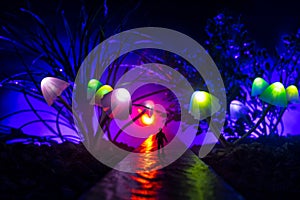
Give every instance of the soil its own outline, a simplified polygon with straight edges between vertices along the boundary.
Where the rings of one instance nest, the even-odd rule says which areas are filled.
[[[19,143],[11,144],[0,143],[0,199],[76,199],[85,191],[91,187],[111,169],[98,162],[95,158],[90,155],[82,144],[75,144],[68,142],[60,144],[44,145],[39,146],[32,144],[27,145]]]
[[[202,161],[211,166],[215,172],[221,176],[224,180],[238,191],[247,199],[285,199],[299,197],[300,193],[300,136],[295,136],[281,137],[277,136],[270,137],[261,137],[257,139],[249,139],[234,147],[225,149],[217,145]],[[194,146],[195,153],[197,148]]]

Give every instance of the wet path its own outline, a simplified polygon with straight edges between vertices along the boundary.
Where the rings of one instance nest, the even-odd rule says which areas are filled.
[[[138,157],[129,155],[117,165],[121,170],[130,167],[136,169],[136,173],[129,173],[113,170],[109,173],[89,191],[80,198],[83,199],[107,199],[115,200],[122,199],[143,200],[166,199],[205,199],[228,199],[232,200],[237,199],[244,199],[237,193],[219,177],[192,152],[188,150],[177,160],[170,165],[162,169],[154,170],[153,169],[159,168],[164,161],[168,161],[168,154],[172,152],[157,153],[152,151],[157,149],[154,137],[149,137],[140,147],[135,150],[137,152],[141,152],[145,153],[142,157]]]

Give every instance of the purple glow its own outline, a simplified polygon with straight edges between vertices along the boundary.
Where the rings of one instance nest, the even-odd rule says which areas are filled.
[[[284,135],[300,135],[299,123],[300,115],[300,104],[294,104],[293,106],[286,110],[283,116],[282,121],[283,119],[284,129]],[[281,129],[283,128],[281,127],[280,127]]]
[[[133,101],[132,112],[128,121],[140,114],[139,110],[143,110],[145,108],[141,106],[133,106],[136,105],[142,105],[146,102],[150,100],[155,104],[161,105],[166,110],[171,104],[175,104],[175,107],[179,106],[177,101],[168,101],[167,96],[172,94],[169,92],[165,93],[165,92],[160,93],[144,98],[135,101],[135,99],[139,98],[144,95],[145,95],[145,91],[157,91],[165,88],[155,84],[147,84],[137,89],[131,96]],[[142,130],[146,127],[153,130],[152,135],[157,133],[161,123],[157,121],[147,126],[143,124],[140,120],[136,120],[132,125],[125,129],[123,133],[118,137],[117,141],[124,143],[130,146],[136,147],[140,145],[147,137],[143,139],[143,134],[144,134]],[[163,129],[169,141],[174,137],[178,129],[179,125],[179,121],[171,121],[163,127]],[[110,126],[111,135],[113,139],[114,138],[120,127],[116,122],[116,120],[113,120]],[[155,106],[154,109],[153,116],[158,120],[162,119],[160,115],[156,112]],[[137,130],[141,130],[140,132],[134,133],[130,132],[135,126]],[[133,136],[138,133],[138,137]],[[127,121],[122,122],[125,124]]]
[[[55,138],[58,131],[56,124],[56,111],[53,107],[49,107],[43,100],[39,100],[35,98],[29,96],[28,98],[30,103],[34,106],[36,110],[38,115],[42,117],[46,122],[56,133],[51,132],[47,126],[43,123],[31,109],[28,103],[25,99],[23,94],[19,92],[10,91],[1,89],[1,93],[5,94],[6,98],[1,98],[1,116],[2,120],[0,122],[1,124],[5,124],[6,126],[11,127],[18,129],[21,128],[24,134],[36,136],[50,136]],[[61,115],[58,122],[61,130],[62,134],[68,136],[72,136],[75,140],[79,141],[78,136],[74,129],[67,119],[62,116]],[[57,140],[61,142],[58,138]]]

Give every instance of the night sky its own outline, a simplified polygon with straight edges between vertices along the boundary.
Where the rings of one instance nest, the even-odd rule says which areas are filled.
[[[205,25],[208,19],[213,17],[222,11],[226,10],[236,16],[241,16],[242,21],[246,26],[252,39],[254,39],[259,47],[265,47],[270,50],[276,46],[282,34],[295,32],[300,25],[300,6],[298,1],[287,0],[277,2],[269,0],[265,1],[259,0],[248,1],[220,0],[198,1],[158,1],[160,0],[149,1],[143,0],[135,11],[130,14],[124,28],[125,29],[147,26],[157,26],[175,29],[188,35],[200,42],[203,41]],[[73,12],[72,14],[76,15],[76,9],[79,1],[46,1],[47,3],[36,1],[25,1],[11,0],[9,1],[1,1],[0,5],[0,10],[1,14],[10,11],[15,12],[17,7],[24,7],[28,6],[32,7],[35,12],[40,13],[49,17],[52,12],[48,10],[55,10],[55,5],[61,5],[69,12]],[[116,13],[127,12],[131,10],[138,0],[130,0],[125,3],[122,1],[115,1],[107,0],[108,12],[111,18],[115,17]],[[115,22],[120,20],[117,15]]]
[[[139,15],[143,12],[145,12],[145,17],[141,19],[140,23],[141,25],[147,21],[150,25],[168,27],[175,29],[193,37],[196,39],[203,36],[203,31],[208,19],[212,18],[218,14],[219,12],[226,11],[236,16],[241,16],[242,21],[245,25],[251,37],[255,40],[260,47],[265,47],[269,49],[273,48],[278,42],[282,34],[295,32],[300,25],[300,7],[296,1],[286,0],[288,1],[280,1],[277,3],[273,3],[276,1],[264,1],[260,0],[246,1],[233,1],[235,0],[223,1],[213,0],[211,1],[198,1],[206,3],[191,3],[194,1],[182,1],[174,3],[150,3],[150,1],[144,2],[141,7]]]

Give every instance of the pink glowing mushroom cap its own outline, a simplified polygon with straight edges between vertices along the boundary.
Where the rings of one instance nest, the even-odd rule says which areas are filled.
[[[61,94],[70,84],[67,82],[57,78],[53,77],[45,77],[41,82],[41,87],[42,93],[48,105],[51,106],[54,102],[57,97],[61,95]]]

